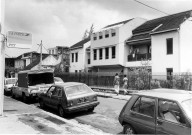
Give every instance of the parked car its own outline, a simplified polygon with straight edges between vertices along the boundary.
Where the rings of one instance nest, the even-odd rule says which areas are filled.
[[[143,91],[133,94],[129,101],[126,103],[121,112],[119,116],[119,121],[120,123],[123,127],[123,132],[126,134],[163,134],[186,135],[191,135],[191,129],[192,107],[192,93],[188,91],[181,90],[167,89],[157,89],[153,90]]]
[[[62,117],[66,117],[67,115],[67,114],[80,111],[85,110],[92,112],[94,109],[99,103],[99,102],[97,99],[97,94],[89,87],[86,84],[74,82],[67,82],[65,83],[52,85],[46,93],[41,93],[39,96],[39,103],[41,108],[48,107],[54,108],[54,109],[58,110],[60,116]]]
[[[59,77],[54,77],[54,81],[56,85],[57,84],[64,83],[64,81]]]
[[[11,93],[11,89],[17,81],[17,78],[5,78],[4,83],[4,94],[6,95]]]

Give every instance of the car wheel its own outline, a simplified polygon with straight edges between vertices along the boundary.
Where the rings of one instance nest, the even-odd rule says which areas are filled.
[[[28,101],[27,97],[23,92],[22,96],[22,100],[24,103],[28,103]]]
[[[58,110],[59,112],[59,116],[64,117],[66,117],[66,113],[64,111],[63,107],[59,106]]]
[[[93,112],[94,108],[94,107],[90,108],[89,107],[88,112]]]
[[[44,109],[45,108],[45,104],[44,104],[43,100],[40,100],[40,102],[39,100],[40,108]]]
[[[15,96],[12,90],[11,91],[11,97],[14,98],[15,98]]]
[[[134,129],[128,124],[126,124],[125,123],[124,128],[123,130],[124,134],[130,135],[134,135],[135,133]]]

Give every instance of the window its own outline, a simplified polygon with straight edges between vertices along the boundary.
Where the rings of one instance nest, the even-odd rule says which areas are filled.
[[[116,52],[116,48],[114,47],[116,46],[112,47],[112,58],[115,58]]]
[[[74,62],[74,53],[72,53],[72,62]]]
[[[149,116],[154,117],[155,107],[155,99],[151,98],[144,97],[140,97],[135,103],[132,108],[132,111],[136,111],[135,112],[143,114]]]
[[[102,49],[99,49],[99,57],[100,61],[102,58],[103,52],[102,54]]]
[[[100,31],[99,35],[99,39],[102,39],[103,37],[102,33]]]
[[[105,48],[105,59],[109,59],[109,48]]]
[[[78,61],[78,53],[75,53],[76,61],[77,63]]]
[[[186,122],[185,123],[185,118],[179,106],[173,101],[169,101],[162,99],[160,99],[158,103],[158,118],[165,120],[170,122],[177,123],[185,124]]]
[[[168,38],[167,40],[166,38],[167,50],[167,54],[173,54],[173,38]]]
[[[87,60],[88,64],[92,64],[91,63],[90,59],[87,59],[88,61]]]
[[[173,72],[173,68],[167,68],[167,80],[171,80],[172,78]]]
[[[52,54],[54,54],[54,50],[52,50]]]
[[[95,32],[93,35],[93,40],[97,40],[97,34]]]
[[[105,33],[105,38],[108,38],[109,36],[109,31],[106,30]]]
[[[93,50],[94,60],[98,59],[97,58],[97,50],[95,49]]]
[[[111,35],[112,37],[116,35],[116,33],[115,29],[112,29],[111,31]]]
[[[60,96],[61,98],[62,94],[61,89],[62,88],[56,87],[52,93],[52,96]]]

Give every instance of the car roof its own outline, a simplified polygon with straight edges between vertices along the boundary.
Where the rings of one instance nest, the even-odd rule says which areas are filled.
[[[166,99],[171,100],[177,101],[180,102],[190,99],[192,99],[192,91],[181,90],[171,89],[154,89],[152,90],[146,90],[140,91],[137,93],[132,94],[135,95],[141,95],[153,97]]]
[[[57,86],[66,88],[67,87],[78,85],[81,85],[85,83],[73,82],[66,82],[64,83],[59,84],[55,84],[52,86]]]

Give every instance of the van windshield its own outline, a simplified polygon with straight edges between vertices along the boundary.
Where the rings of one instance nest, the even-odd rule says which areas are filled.
[[[54,80],[53,73],[40,73],[36,74],[28,74],[28,80],[29,86],[32,86],[40,84],[53,84],[54,82]]]
[[[67,87],[65,91],[68,98],[69,97],[70,97],[79,95],[87,93],[91,93],[94,91],[90,90],[92,89],[85,85],[77,85],[75,86]]]

